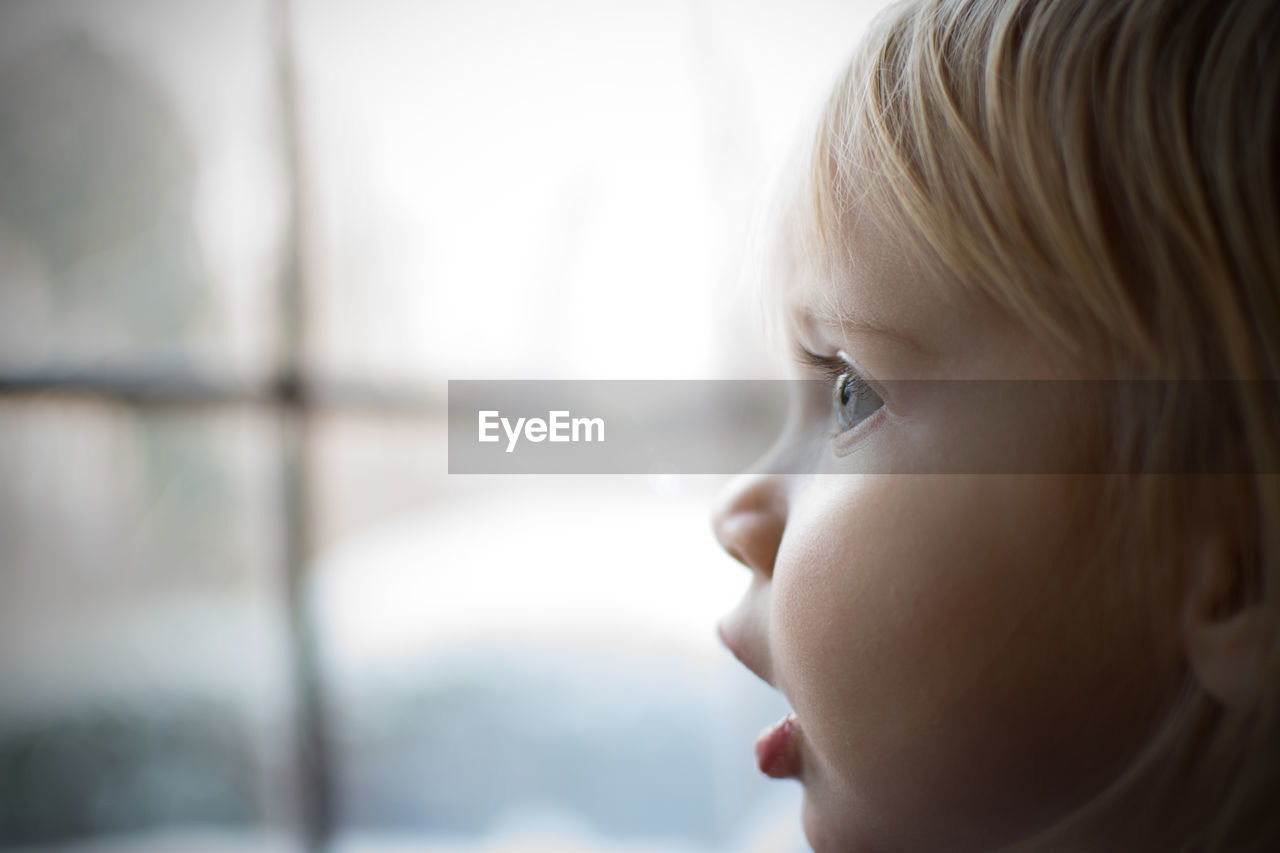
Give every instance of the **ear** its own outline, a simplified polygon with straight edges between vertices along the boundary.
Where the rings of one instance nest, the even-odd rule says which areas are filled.
[[[1253,706],[1262,675],[1266,623],[1263,606],[1250,582],[1250,568],[1229,541],[1222,537],[1212,537],[1193,552],[1182,610],[1182,635],[1188,663],[1196,680],[1205,691],[1229,709],[1240,710]]]

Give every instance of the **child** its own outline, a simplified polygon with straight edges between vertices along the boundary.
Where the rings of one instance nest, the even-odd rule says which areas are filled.
[[[755,744],[761,770],[803,783],[805,832],[816,851],[1280,851],[1280,616],[1280,413],[1269,381],[1280,375],[1280,5],[1270,0],[914,0],[891,9],[830,96],[801,189],[786,207],[781,244],[789,262],[779,285],[792,339],[808,376],[827,377],[829,390],[800,401],[768,468],[735,481],[714,517],[718,539],[753,575],[748,593],[720,627],[725,642],[744,664],[783,693],[795,710]],[[1059,404],[1025,402],[980,419],[988,445],[1015,448],[1032,472],[937,474],[919,459],[947,459],[978,435],[962,410],[918,392],[916,379],[939,380],[963,398],[966,380],[1030,380],[1018,386],[1069,389]],[[1191,389],[1204,379],[1219,381],[1208,416]]]

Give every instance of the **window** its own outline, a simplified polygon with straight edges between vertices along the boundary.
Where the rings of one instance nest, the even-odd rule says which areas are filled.
[[[0,9],[0,616],[0,849],[146,850],[451,849],[699,850],[797,849],[794,793],[756,779],[749,742],[780,702],[716,648],[712,626],[747,581],[714,547],[703,515],[714,481],[661,478],[450,478],[445,471],[445,382],[451,378],[701,378],[760,374],[767,359],[751,341],[756,309],[738,279],[754,196],[805,114],[796,92],[818,91],[852,42],[866,11],[834,3],[776,6],[716,2],[346,3],[324,0],[90,4],[27,0]]]

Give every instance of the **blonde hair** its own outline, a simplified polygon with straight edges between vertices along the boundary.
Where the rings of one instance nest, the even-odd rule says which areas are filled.
[[[1266,0],[921,0],[890,8],[839,81],[827,105],[812,154],[809,184],[811,249],[838,264],[849,213],[865,202],[915,242],[945,280],[979,292],[1100,376],[1170,380],[1231,380],[1214,393],[1214,423],[1197,422],[1185,383],[1119,383],[1107,404],[1113,426],[1110,449],[1130,472],[1183,470],[1239,474],[1174,482],[1151,475],[1123,480],[1110,491],[1107,506],[1121,507],[1133,558],[1169,560],[1168,573],[1181,585],[1171,533],[1208,518],[1230,528],[1251,606],[1265,607],[1274,628],[1280,579],[1280,427],[1271,382],[1280,377],[1280,4]],[[1190,683],[1147,748],[1076,823],[1107,816],[1126,824],[1119,849],[1255,850],[1280,848],[1280,657],[1273,628],[1254,708],[1227,710]]]

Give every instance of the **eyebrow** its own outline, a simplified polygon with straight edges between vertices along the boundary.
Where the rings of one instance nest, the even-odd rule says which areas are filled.
[[[818,313],[807,307],[790,311],[791,319],[790,326],[793,338],[802,339],[818,328],[838,329],[842,335],[846,335],[882,338],[921,355],[929,356],[932,352],[913,337],[900,330],[876,323],[864,317],[851,316],[833,311]]]

